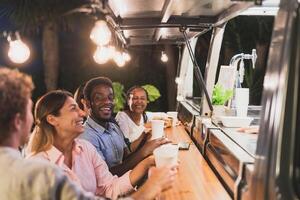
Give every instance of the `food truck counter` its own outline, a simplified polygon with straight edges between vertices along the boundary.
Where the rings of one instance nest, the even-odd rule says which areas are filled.
[[[166,137],[170,139],[173,143],[186,142],[191,143],[189,150],[180,150],[178,159],[180,160],[179,171],[175,183],[174,187],[164,192],[160,195],[159,199],[168,200],[187,200],[210,199],[230,199],[230,197],[206,161],[192,141],[190,137],[185,130],[184,126],[181,125],[179,126],[165,129],[165,133]]]

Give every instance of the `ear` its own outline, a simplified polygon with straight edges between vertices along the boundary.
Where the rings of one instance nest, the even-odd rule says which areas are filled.
[[[49,114],[50,115],[47,115],[46,119],[48,123],[52,125],[53,126],[57,126],[58,122],[57,118],[53,115]]]
[[[12,130],[15,130],[17,132],[23,131],[21,130],[22,128],[22,123],[23,121],[20,113],[17,113],[14,117],[11,124]]]

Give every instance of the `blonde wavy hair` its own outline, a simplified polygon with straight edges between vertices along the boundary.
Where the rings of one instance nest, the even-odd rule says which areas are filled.
[[[50,92],[49,92],[44,95],[38,100],[36,104],[34,113],[35,119],[35,127],[33,132],[30,137],[28,145],[28,150],[31,155],[36,154],[40,152],[49,150],[53,144],[54,139],[54,135],[56,132],[55,127],[50,124],[47,120],[47,116],[50,115],[59,116],[60,111],[68,97],[74,97],[70,92],[62,90],[55,90]]]

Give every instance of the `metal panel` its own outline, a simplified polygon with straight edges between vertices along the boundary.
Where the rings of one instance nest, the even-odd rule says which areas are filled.
[[[285,104],[287,95],[287,80],[289,80],[289,61],[291,53],[291,45],[295,42],[291,40],[293,31],[292,30],[298,6],[298,2],[295,0],[285,0],[281,2],[280,8],[276,17],[274,25],[274,29],[270,48],[266,74],[264,82],[264,90],[262,102],[263,108],[261,112],[262,113],[257,147],[254,174],[252,184],[249,193],[251,195],[249,199],[273,199],[280,198],[277,183],[276,177],[279,169],[277,163],[279,162],[278,158],[279,148],[279,138],[283,136],[282,127],[284,119]]]
[[[182,41],[183,37],[179,29],[173,29],[168,31],[168,34],[163,35],[164,30],[158,28],[176,28],[184,26],[192,29],[188,29],[187,33],[189,38],[193,37],[197,34],[191,33],[190,35],[191,30],[201,32],[204,29],[210,28],[213,26],[218,26],[236,15],[240,12],[253,4],[252,2],[239,2],[227,0],[165,0],[108,0],[107,6],[110,11],[114,21],[113,25],[115,29],[121,32],[124,31],[123,35],[125,35],[128,39],[128,45],[134,45],[154,43],[164,43],[166,38],[170,42],[178,43],[178,41]],[[126,30],[131,30],[134,29],[143,29],[139,35],[139,43],[134,39],[137,35]],[[153,27],[158,29],[153,32]],[[119,36],[121,37],[122,33]]]

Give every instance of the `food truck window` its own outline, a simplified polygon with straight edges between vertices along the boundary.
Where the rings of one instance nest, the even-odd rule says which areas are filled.
[[[199,36],[196,43],[195,50],[195,54],[196,60],[201,72],[203,77],[205,76],[205,72],[206,64],[207,59],[209,50],[212,31],[209,31],[204,34]],[[202,94],[202,88],[199,87],[199,85],[196,80],[195,76],[193,76],[193,101],[198,105],[200,105],[200,102]]]
[[[260,105],[263,87],[264,76],[265,74],[269,49],[274,20],[274,16],[238,16],[227,23],[224,34],[216,76],[216,82],[217,82],[221,65],[229,65],[231,59],[234,55],[242,53],[251,54],[252,49],[256,49],[257,54],[257,58],[254,69],[252,68],[252,64],[251,60],[244,60],[245,72],[245,76],[241,87],[250,88],[250,98],[249,105]]]

